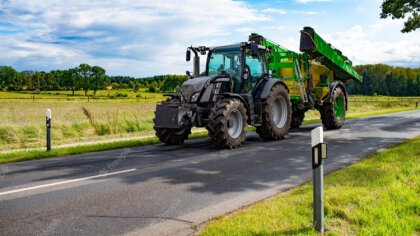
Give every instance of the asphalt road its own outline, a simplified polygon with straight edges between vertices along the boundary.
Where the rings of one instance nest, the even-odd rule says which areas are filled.
[[[184,235],[194,233],[194,226],[212,217],[268,197],[307,181],[311,179],[310,131],[316,125],[309,125],[297,130],[292,130],[285,140],[272,142],[265,142],[259,139],[256,134],[249,134],[245,145],[236,150],[220,150],[212,146],[207,138],[188,141],[184,145],[176,146],[156,145],[65,157],[33,161],[4,165],[0,165],[0,235],[7,235],[150,235],[175,234]],[[370,154],[413,137],[420,135],[420,110],[395,114],[348,120],[342,129],[335,131],[325,131],[325,140],[329,146],[329,157],[324,167],[327,173],[351,164]]]

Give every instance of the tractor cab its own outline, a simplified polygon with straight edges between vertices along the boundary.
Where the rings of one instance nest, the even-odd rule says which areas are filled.
[[[212,48],[200,47],[194,48],[190,46],[187,50],[187,61],[189,58],[189,51],[200,52],[200,54],[205,55],[207,50],[208,52],[205,75],[209,77],[220,76],[228,76],[231,81],[230,92],[235,93],[250,93],[260,79],[268,73],[265,58],[265,47],[252,43],[245,42],[243,43]],[[194,77],[198,77],[199,59],[194,58],[194,63]],[[195,56],[199,56],[197,52]]]

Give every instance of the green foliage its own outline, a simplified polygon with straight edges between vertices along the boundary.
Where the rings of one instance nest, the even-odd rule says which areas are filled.
[[[382,4],[382,10],[381,15],[380,13],[381,18],[386,18],[390,17],[393,19],[405,19],[408,14],[409,16],[405,22],[404,27],[400,32],[407,33],[413,31],[420,28],[420,2],[417,0],[384,0]]]
[[[379,95],[402,96],[420,96],[420,68],[410,69],[412,68],[394,67],[382,64],[376,64],[372,65],[363,65],[355,66],[356,71],[363,76],[363,83],[357,83],[353,81],[348,81],[346,84],[347,89],[350,94],[371,95],[375,94]]]
[[[113,86],[115,89],[117,85],[119,87],[122,85],[126,85],[127,87],[134,88],[138,85],[138,88],[147,88],[149,92],[174,92],[177,86],[181,85],[188,77],[184,75],[158,75],[156,76],[140,78],[137,78],[125,76],[114,76],[110,77]]]
[[[0,66],[0,88],[6,88],[9,90],[15,90],[18,85],[19,85],[19,81],[16,70],[9,66]]]
[[[137,92],[139,88],[149,88],[149,91],[154,92],[162,91],[167,92],[173,92],[175,88],[184,82],[188,78],[183,75],[160,75],[151,77],[139,78],[124,76],[114,76],[110,77],[106,75],[106,70],[98,66],[93,66],[83,63],[77,67],[64,70],[55,70],[48,72],[27,70],[27,71],[18,72],[10,66],[0,66],[0,90],[5,89],[12,91],[33,91],[38,94],[42,91],[61,90],[68,90],[72,91],[72,95],[75,95],[75,91],[83,89],[85,97],[88,93],[92,89],[95,96],[97,91],[105,88],[110,85],[115,89],[125,89],[130,88]]]

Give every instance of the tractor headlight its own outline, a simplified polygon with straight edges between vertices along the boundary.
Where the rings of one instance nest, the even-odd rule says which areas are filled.
[[[199,92],[197,92],[193,94],[190,99],[190,102],[196,102],[199,96]]]

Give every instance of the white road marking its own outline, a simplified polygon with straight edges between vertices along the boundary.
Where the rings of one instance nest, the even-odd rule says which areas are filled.
[[[0,192],[0,196],[9,194],[21,192],[25,191],[38,189],[48,187],[65,184],[81,181],[86,180],[103,177],[119,174],[129,172],[135,171],[136,169],[137,168],[132,168],[134,169],[131,169],[120,171],[109,173],[101,174],[93,176],[86,177],[68,180],[57,182],[41,185],[35,186],[19,189],[2,192]]]

